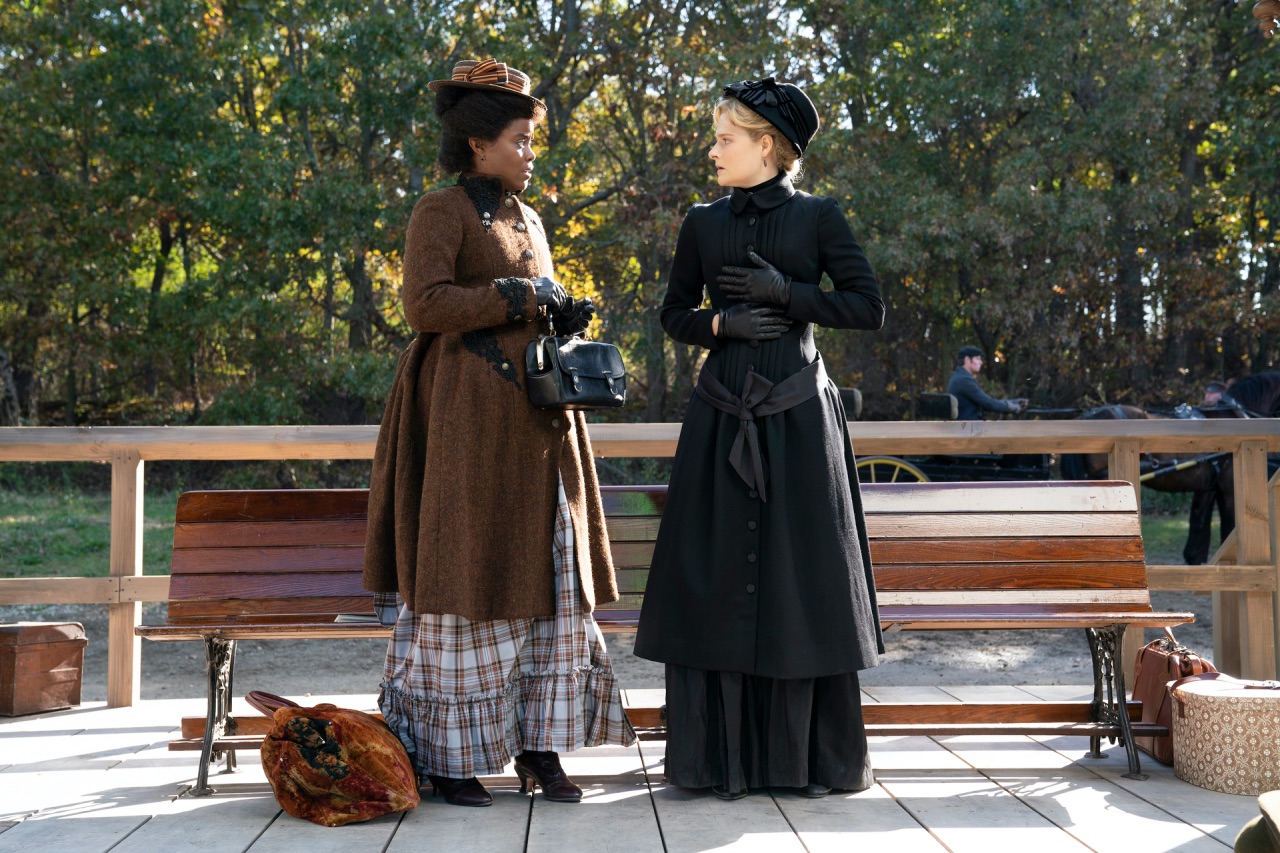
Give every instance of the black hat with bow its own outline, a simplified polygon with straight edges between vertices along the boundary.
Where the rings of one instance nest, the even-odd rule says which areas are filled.
[[[744,80],[724,87],[724,94],[739,101],[763,117],[788,139],[802,156],[819,127],[821,121],[813,104],[800,88],[792,84],[776,82],[772,76],[758,81]]]

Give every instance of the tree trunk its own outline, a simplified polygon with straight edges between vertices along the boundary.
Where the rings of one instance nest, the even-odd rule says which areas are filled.
[[[166,218],[162,218],[159,223],[160,246],[155,262],[149,296],[146,327],[148,348],[155,344],[155,336],[159,329],[158,306],[170,256],[175,241],[170,221]],[[149,358],[145,374],[147,395],[152,398],[157,394],[158,379],[157,358]]]
[[[1126,194],[1131,181],[1131,173],[1122,167],[1116,170],[1113,192],[1114,239],[1117,249],[1115,287],[1116,315],[1116,336],[1120,345],[1112,349],[1130,362],[1125,365],[1118,365],[1129,387],[1135,389],[1145,387],[1150,377],[1150,373],[1144,351],[1146,317],[1142,274],[1143,269],[1138,256],[1138,238],[1128,216]]]
[[[40,423],[38,378],[36,365],[40,344],[49,317],[49,304],[42,299],[36,299],[26,303],[26,322],[19,325],[11,353],[14,384],[20,411],[25,412],[28,422],[36,426]],[[42,286],[37,292],[45,290]]]
[[[366,351],[372,346],[372,315],[374,307],[373,290],[366,268],[366,254],[362,250],[356,256],[352,263],[343,267],[352,290],[351,310],[349,320],[348,346],[354,351]]]

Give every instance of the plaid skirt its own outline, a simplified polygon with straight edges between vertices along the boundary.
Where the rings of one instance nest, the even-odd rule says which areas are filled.
[[[433,775],[455,778],[500,774],[515,754],[525,750],[565,752],[605,744],[630,745],[636,738],[625,715],[602,633],[591,614],[582,610],[571,517],[562,484],[558,491],[553,547],[557,602],[555,616],[543,618],[475,621],[449,614],[414,614],[398,596],[374,596],[380,618],[393,626],[378,704],[387,723],[403,743],[420,776]]]

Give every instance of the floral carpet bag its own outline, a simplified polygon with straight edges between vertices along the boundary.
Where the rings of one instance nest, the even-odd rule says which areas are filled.
[[[411,809],[420,802],[416,774],[401,742],[378,716],[325,704],[303,708],[283,698],[255,690],[245,698],[252,705],[276,721],[261,747],[262,766],[282,809],[292,816],[325,826],[338,826]]]

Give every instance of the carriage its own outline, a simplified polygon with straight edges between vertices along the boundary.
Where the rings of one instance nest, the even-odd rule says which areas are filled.
[[[880,455],[856,457],[856,466],[860,482],[868,483],[901,482],[1018,481],[1050,480],[1050,454],[978,454],[944,455],[934,454],[902,457]],[[927,393],[920,396],[919,414],[925,419],[957,420],[958,403],[954,395],[943,393]],[[855,389],[841,389],[847,412],[860,413],[860,396]],[[1053,414],[1074,413],[1079,410],[1031,410],[1032,414]]]
[[[1203,564],[1208,558],[1213,512],[1218,511],[1222,539],[1234,528],[1234,495],[1231,453],[1207,453],[1184,458],[1169,454],[1142,454],[1140,480],[1158,491],[1192,493],[1189,528],[1183,555],[1188,565]],[[888,456],[857,456],[856,466],[860,482],[989,481],[1050,479],[1050,454],[972,454],[968,455]],[[1028,409],[1028,414],[1040,417],[1078,417],[1083,419],[1210,418],[1280,418],[1280,370],[1251,375],[1229,386],[1213,404],[1194,406],[1183,404],[1166,413],[1148,412],[1133,406],[1107,405],[1082,412],[1078,409]],[[1059,465],[1062,478],[1072,480],[1099,479],[1108,475],[1106,454],[1064,454]],[[919,411],[923,418],[956,420],[957,402],[950,394],[922,394]],[[854,389],[841,389],[847,411],[855,416],[860,412],[861,395]],[[1280,468],[1280,453],[1268,458],[1268,478]]]

